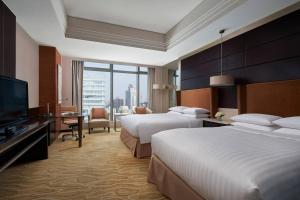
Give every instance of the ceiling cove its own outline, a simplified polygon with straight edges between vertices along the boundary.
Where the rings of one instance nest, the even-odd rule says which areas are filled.
[[[67,38],[79,39],[84,40],[98,42],[127,46],[160,51],[166,51],[177,45],[212,22],[230,11],[247,0],[204,0],[179,22],[165,34],[146,30],[97,21],[75,17],[67,16],[67,26],[65,34]]]

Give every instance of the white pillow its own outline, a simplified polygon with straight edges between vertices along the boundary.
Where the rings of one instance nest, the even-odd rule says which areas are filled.
[[[300,137],[300,130],[287,128],[282,128],[278,129],[272,132],[277,133],[287,134],[294,135],[299,135]]]
[[[202,108],[187,108],[183,110],[183,113],[186,114],[193,114],[191,115],[196,114],[206,114],[210,112],[206,109]]]
[[[295,129],[299,129],[300,131],[300,116],[294,116],[296,117],[291,117],[283,118],[273,121],[273,123],[282,127]]]
[[[275,124],[271,123],[276,120],[282,118],[278,116],[263,114],[251,113],[249,114],[245,114],[237,115],[231,118],[233,121],[242,122],[253,124],[255,124],[265,126],[271,126]]]
[[[182,115],[182,113],[180,112],[170,111],[167,113],[172,114]]]
[[[182,113],[183,110],[187,108],[188,107],[180,106],[177,106],[169,108],[170,111],[178,112]]]
[[[210,116],[207,114],[196,114],[198,115],[192,114],[194,115],[190,114],[183,114],[183,116],[194,118],[198,118],[196,119],[201,118],[207,118]]]
[[[240,127],[252,129],[256,130],[265,131],[273,131],[279,128],[276,126],[265,126],[253,124],[241,122],[234,122],[232,123],[231,124],[231,125]]]

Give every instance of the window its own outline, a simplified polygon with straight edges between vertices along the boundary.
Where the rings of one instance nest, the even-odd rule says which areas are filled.
[[[119,65],[115,65],[114,63],[113,67],[114,71],[124,71],[137,72],[137,67],[135,66]]]
[[[84,70],[83,77],[83,113],[87,114],[90,113],[90,109],[94,107],[99,107],[106,108],[108,112],[109,111],[110,103],[110,74],[109,72],[105,72],[88,70]]]
[[[84,62],[84,67],[89,68],[103,68],[101,69],[105,68],[103,69],[109,69],[110,68],[110,64],[101,63],[89,62]]]
[[[148,68],[146,67],[139,67],[139,71],[142,72],[146,72],[147,73],[148,72]]]
[[[135,74],[120,73],[114,72],[113,76],[114,78],[113,86],[114,100],[113,98],[114,105],[113,103],[114,108],[114,112],[122,112],[121,109],[124,108],[120,106],[126,106],[124,111],[128,109],[132,109],[132,107],[137,105],[137,82],[136,84],[137,75]]]
[[[148,86],[147,88],[148,82],[148,75],[146,74],[140,74],[139,79],[139,105],[145,107],[149,106],[148,105]]]
[[[133,106],[148,106],[148,96],[147,87],[148,69],[145,67],[141,67],[121,65],[107,64],[88,62],[84,62],[83,87],[83,113],[89,113],[91,108],[96,107],[104,107],[110,114],[110,119],[113,119],[113,113],[124,112],[130,112]]]

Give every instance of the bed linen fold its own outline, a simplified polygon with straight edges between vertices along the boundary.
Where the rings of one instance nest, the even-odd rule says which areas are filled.
[[[218,200],[216,199],[229,200],[239,199],[252,200],[263,199],[270,200],[300,199],[300,144],[299,140],[282,135],[259,131],[253,131],[227,127],[220,127],[216,128],[202,128],[178,129],[163,131],[152,136],[152,153],[162,161],[194,190],[204,198],[208,200]]]
[[[139,114],[129,115],[125,116],[121,118],[121,126],[127,130],[131,134],[135,137],[140,139],[140,143],[143,144],[147,143],[151,143],[151,137],[152,135],[161,131],[166,130],[178,128],[184,128],[203,127],[203,119],[199,118],[199,119],[183,116],[182,114],[161,113],[159,114],[144,114],[138,115]]]

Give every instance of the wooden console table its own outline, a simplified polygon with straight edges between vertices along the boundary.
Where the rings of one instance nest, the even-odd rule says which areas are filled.
[[[49,125],[50,125],[48,120],[34,120],[25,123],[21,125],[22,129],[10,137],[5,138],[0,141],[0,173],[15,162],[21,160],[39,160],[48,158],[48,137]]]

